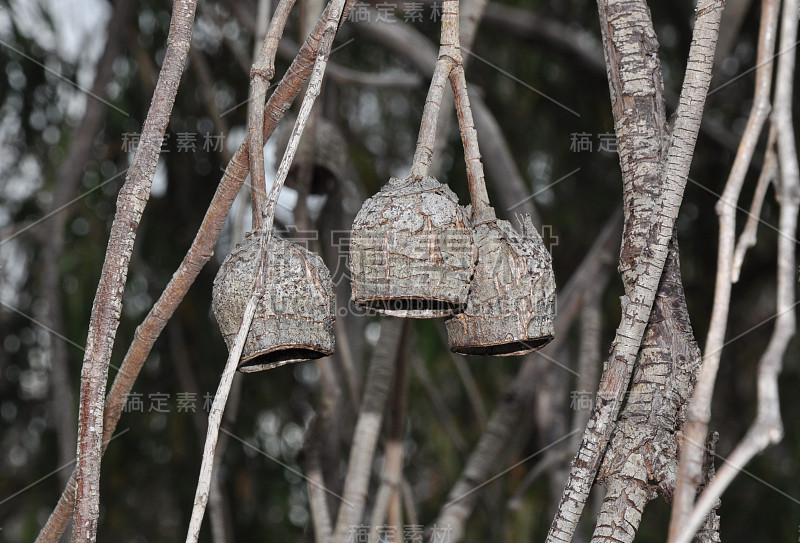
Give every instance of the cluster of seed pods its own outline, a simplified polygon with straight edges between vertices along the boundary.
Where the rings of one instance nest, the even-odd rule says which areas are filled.
[[[356,305],[389,315],[410,318],[445,318],[450,350],[466,355],[499,356],[521,355],[540,349],[552,340],[554,332],[555,286],[551,257],[529,217],[519,218],[519,229],[498,218],[489,204],[466,87],[458,39],[458,2],[446,0],[443,6],[441,49],[426,103],[411,172],[406,178],[393,178],[376,194],[365,201],[352,226],[350,245],[352,296]],[[264,284],[238,369],[242,371],[258,371],[301,360],[318,358],[333,353],[334,298],[329,272],[319,257],[293,242],[252,231],[223,264],[214,283],[213,310],[230,349],[259,271],[259,255],[269,255],[262,268]],[[443,89],[449,78],[453,88],[464,148],[472,205],[462,208],[455,193],[428,173]],[[344,167],[344,144],[333,144],[335,127],[327,123],[300,148],[301,161],[341,179]]]

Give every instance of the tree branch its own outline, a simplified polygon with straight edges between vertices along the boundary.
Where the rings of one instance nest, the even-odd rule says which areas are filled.
[[[571,540],[616,422],[638,353],[667,256],[667,248],[682,199],[710,79],[722,3],[717,1],[705,0],[698,5],[692,42],[674,128],[668,146],[664,111],[662,74],[657,55],[658,44],[646,4],[637,0],[598,0],[601,24],[624,188],[625,220],[620,266],[625,292],[622,302],[622,318],[599,385],[596,403],[571,470],[558,511],[548,535],[548,543]]]
[[[253,228],[257,230],[262,228],[265,210],[265,201],[267,189],[264,167],[264,136],[262,128],[264,123],[265,104],[267,90],[275,71],[275,58],[279,41],[296,0],[280,0],[270,23],[269,29],[264,39],[259,53],[250,71],[251,84],[249,110],[249,155],[251,182],[251,190],[253,211],[252,220]]]
[[[737,205],[747,170],[764,123],[769,112],[769,94],[772,77],[772,61],[775,44],[775,30],[777,23],[777,0],[764,0],[759,42],[754,105],[749,117],[748,123],[722,196],[715,207],[720,221],[716,284],[703,364],[689,410],[685,432],[685,445],[682,452],[669,532],[669,541],[673,542],[686,527],[686,522],[693,505],[702,467],[703,448],[710,418],[711,399],[724,341],[730,304],[736,230],[736,215]]]
[[[106,255],[91,315],[81,378],[75,508],[73,518],[73,543],[95,542],[99,510],[99,488],[104,419],[103,414],[108,368],[122,306],[122,298],[137,228],[148,200],[161,146],[190,46],[196,4],[196,0],[184,0],[174,4],[164,60],[148,114],[142,130],[141,141],[118,197],[116,214],[112,226]]]
[[[86,110],[80,123],[72,135],[66,157],[58,167],[52,198],[51,213],[55,213],[52,223],[38,235],[42,243],[42,288],[47,308],[45,324],[59,335],[64,336],[64,322],[59,264],[64,252],[65,240],[64,232],[69,214],[66,210],[56,213],[72,200],[84,173],[84,165],[90,156],[96,134],[106,116],[107,108],[104,99],[87,100]],[[64,342],[51,336],[50,341],[50,361],[52,372],[53,413],[58,439],[59,466],[74,460],[77,433],[75,427],[74,396],[67,352]],[[122,0],[115,5],[113,14],[106,27],[106,46],[96,66],[96,75],[91,88],[91,95],[100,98],[107,97],[106,88],[113,75],[113,64],[119,54],[125,27],[130,17],[132,4],[131,0]],[[62,484],[67,484],[69,473],[60,470],[59,474]]]
[[[407,321],[385,316],[381,318],[381,333],[371,361],[364,389],[364,393],[351,447],[342,502],[339,508],[333,539],[333,543],[346,543],[350,527],[360,523],[363,513],[375,449],[379,437],[384,407],[388,396],[396,358]]]
[[[756,418],[745,436],[698,499],[690,513],[682,509],[673,508],[673,521],[682,520],[682,525],[671,526],[670,542],[688,542],[702,522],[706,511],[713,507],[724,490],[748,461],[771,444],[779,442],[783,436],[777,381],[787,347],[796,330],[795,301],[796,263],[794,234],[797,228],[798,212],[800,208],[800,175],[792,119],[792,99],[795,70],[795,54],[784,54],[779,57],[776,79],[775,108],[772,119],[776,134],[780,172],[780,183],[777,192],[780,209],[777,263],[776,315],[774,331],[759,363],[757,387],[758,393],[758,406]],[[718,367],[719,352],[712,352],[706,359],[701,377],[709,388],[697,390],[691,406],[691,426],[686,433],[684,449],[686,453],[681,462],[678,484],[683,486],[688,497],[684,507],[691,506],[694,495],[694,483],[693,477],[698,449],[702,450],[695,441],[696,436],[707,433],[708,418],[703,418],[709,409],[717,367],[709,363],[709,372],[705,371],[709,358],[713,356]],[[781,30],[781,50],[793,49],[797,35],[797,0],[787,0],[783,7]],[[730,283],[730,270],[723,274],[718,268],[718,278]],[[733,232],[728,232],[724,241],[729,252]],[[720,254],[723,252],[721,231]],[[724,320],[720,332],[724,336]]]

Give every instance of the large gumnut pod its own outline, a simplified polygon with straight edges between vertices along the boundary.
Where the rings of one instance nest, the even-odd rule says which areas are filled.
[[[461,311],[466,307],[470,281],[477,255],[474,250],[468,217],[452,191],[432,177],[427,176],[420,178],[392,178],[377,194],[365,201],[353,224],[350,243],[351,277],[353,300],[356,305],[396,317],[425,318],[444,317]]]
[[[286,180],[286,187],[297,189],[297,176],[301,166],[310,164],[313,168],[311,174],[311,186],[302,190],[314,195],[329,194],[335,187],[337,182],[345,178],[347,164],[348,148],[346,140],[340,129],[333,122],[318,116],[307,128],[302,137]],[[275,133],[275,164],[279,163],[288,144],[295,121],[294,117],[287,115]]]
[[[555,283],[551,256],[528,216],[520,220],[523,234],[519,234],[508,221],[495,220],[479,224],[473,228],[473,239],[478,250],[478,258],[466,310],[446,321],[450,349],[456,353],[481,356],[509,356],[520,355],[541,349],[554,338],[555,298]]]
[[[265,287],[247,336],[238,370],[242,372],[257,372],[290,363],[319,358],[333,354],[334,348],[334,295],[330,273],[320,257],[301,246],[273,235],[267,249],[263,278]],[[214,281],[212,295],[212,308],[228,348],[231,349],[243,318],[245,307],[251,295],[258,268],[262,233],[249,231],[242,243],[225,259]]]

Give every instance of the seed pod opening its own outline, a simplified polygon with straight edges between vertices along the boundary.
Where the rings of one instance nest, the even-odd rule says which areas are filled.
[[[267,252],[267,261],[264,268],[265,291],[259,302],[245,344],[238,370],[242,372],[256,372],[295,362],[323,357],[334,353],[334,298],[329,271],[320,257],[297,244],[272,235]],[[230,350],[242,320],[245,307],[251,294],[258,266],[261,232],[249,232],[242,243],[225,259],[214,281],[212,296],[213,311],[227,345]]]
[[[473,247],[469,221],[455,194],[431,176],[420,178],[392,178],[377,194],[365,201],[353,224],[350,245],[353,301],[359,306],[397,317],[430,318],[447,316],[465,309],[476,254]]]
[[[478,250],[478,258],[466,310],[445,321],[451,351],[461,354],[484,356],[509,356],[525,354],[542,348],[554,338],[555,284],[551,256],[527,215],[521,222],[523,234],[519,234],[508,221],[497,220],[480,224],[473,228],[473,238]]]

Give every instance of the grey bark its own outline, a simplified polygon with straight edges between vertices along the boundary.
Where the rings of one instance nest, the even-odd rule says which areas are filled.
[[[598,481],[607,488],[592,540],[593,543],[608,541],[628,543],[633,541],[646,505],[660,492],[671,501],[677,470],[678,436],[701,362],[701,353],[693,336],[681,280],[677,241],[673,238],[664,272],[638,357],[627,399],[598,474]],[[709,541],[720,541],[716,533],[716,538]]]
[[[674,128],[668,141],[665,119],[662,76],[657,54],[658,45],[647,4],[634,0],[599,0],[598,3],[623,182],[625,225],[619,268],[625,290],[622,302],[622,317],[600,384],[594,410],[588,423],[556,516],[550,530],[548,542],[571,541],[622,405],[623,394],[627,389],[667,256],[667,250],[682,199],[710,78],[722,5],[711,1],[702,1],[696,11],[695,29]]]
[[[137,228],[148,200],[161,146],[190,46],[196,3],[191,0],[184,0],[174,4],[165,57],[150,109],[143,128],[141,141],[118,198],[116,215],[110,233],[108,247],[91,315],[81,378],[75,510],[73,518],[73,542],[95,541],[99,511],[99,485],[102,454],[105,394],[109,363],[121,311],[123,293]]]

